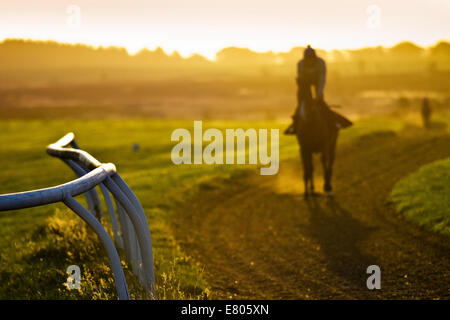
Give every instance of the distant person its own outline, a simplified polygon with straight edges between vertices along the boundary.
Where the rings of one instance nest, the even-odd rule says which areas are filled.
[[[421,110],[423,125],[425,128],[429,128],[430,126],[431,109],[429,101],[430,100],[426,97],[424,97],[422,101],[422,106]]]
[[[297,107],[293,116],[294,120],[298,113],[304,97],[305,90],[312,90],[313,86],[315,90],[315,98],[318,105],[332,114],[335,119],[337,124],[340,127],[344,128],[351,125],[350,121],[330,110],[324,101],[324,91],[326,79],[326,64],[324,60],[316,55],[316,52],[309,44],[304,51],[303,59],[298,62],[297,67],[297,84],[298,88],[297,93]],[[286,129],[285,134],[295,134],[294,124],[292,124]]]

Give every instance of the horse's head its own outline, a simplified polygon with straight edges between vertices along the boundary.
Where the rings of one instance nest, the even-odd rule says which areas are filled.
[[[314,108],[315,102],[312,95],[311,88],[308,86],[300,86],[300,90],[299,94],[301,98],[301,101],[299,107],[299,116],[304,119],[305,119],[311,115],[314,110]]]
[[[316,105],[316,101],[310,97],[306,96],[302,101],[299,107],[298,117],[299,117],[301,121],[306,121],[306,120],[311,118],[317,110]]]

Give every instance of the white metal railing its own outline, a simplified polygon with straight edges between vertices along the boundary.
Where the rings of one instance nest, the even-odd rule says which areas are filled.
[[[56,142],[47,146],[47,153],[64,161],[79,178],[58,186],[24,192],[0,195],[0,211],[13,210],[39,206],[58,202],[62,202],[77,214],[96,232],[106,249],[115,281],[119,299],[129,299],[129,295],[127,285],[116,246],[124,250],[126,260],[131,264],[133,273],[138,277],[140,282],[146,290],[147,296],[152,299],[156,299],[155,282],[152,247],[149,227],[143,208],[134,194],[116,171],[116,167],[110,163],[102,164],[88,153],[80,149],[74,139],[74,133],[69,133]],[[110,217],[113,234],[113,241],[101,223],[103,219],[103,212],[99,196],[95,188],[97,185],[100,189]],[[89,210],[83,207],[74,197],[84,193],[86,197]]]

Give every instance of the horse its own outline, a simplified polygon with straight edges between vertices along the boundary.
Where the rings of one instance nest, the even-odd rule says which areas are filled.
[[[310,193],[314,196],[313,161],[313,154],[320,153],[323,167],[324,177],[324,191],[326,195],[331,196],[333,195],[331,180],[334,160],[339,129],[350,126],[351,122],[343,117],[334,113],[330,110],[323,101],[313,100],[310,90],[307,90],[294,117],[294,126],[298,143],[300,147],[300,154],[303,166],[303,176],[305,189],[304,193],[306,198]],[[333,115],[337,115],[336,119]]]

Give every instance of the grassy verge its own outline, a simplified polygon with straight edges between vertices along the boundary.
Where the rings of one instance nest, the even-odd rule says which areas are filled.
[[[392,198],[399,212],[412,221],[433,231],[441,234],[450,235],[450,159],[445,159],[428,164],[403,179],[396,184],[392,192]]]
[[[178,246],[173,236],[169,219],[173,210],[202,189],[220,181],[225,181],[244,170],[254,170],[256,166],[204,165],[187,165],[175,166],[171,161],[170,152],[174,144],[170,139],[172,131],[177,128],[186,128],[192,131],[192,121],[121,120],[75,121],[59,120],[37,121],[0,120],[0,140],[2,144],[0,151],[0,194],[46,187],[66,182],[74,177],[70,170],[59,160],[45,154],[45,145],[55,141],[69,131],[74,131],[79,145],[101,161],[115,163],[119,172],[139,198],[148,216],[153,242],[158,296],[163,299],[202,299],[208,297],[208,285],[202,277],[201,267]],[[77,216],[60,203],[42,207],[0,213],[0,299],[107,299],[116,298],[115,289],[105,252],[98,241]],[[340,143],[348,143],[357,137],[379,131],[399,131],[403,124],[398,120],[374,119],[358,121],[353,128],[342,131]],[[218,128],[278,128],[283,130],[287,123],[262,122],[209,121],[203,126]],[[78,264],[82,272],[82,290],[69,292],[65,287],[67,265]],[[284,159],[298,157],[298,147],[294,138],[280,135],[280,158]],[[133,298],[144,298],[125,262],[125,269]],[[137,143],[140,147],[140,151],[134,151],[132,146]]]

